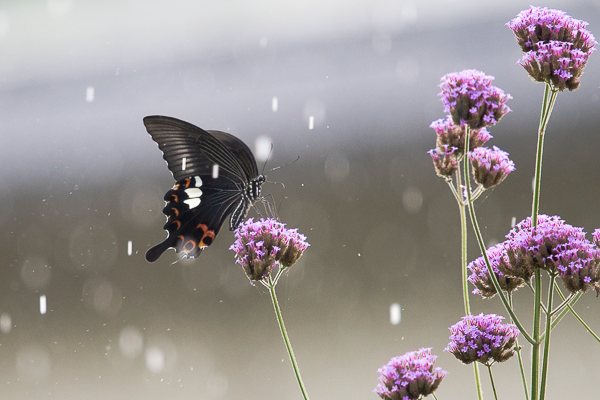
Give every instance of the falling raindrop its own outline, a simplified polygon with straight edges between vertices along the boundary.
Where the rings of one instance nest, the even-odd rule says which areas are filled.
[[[309,130],[313,130],[314,128],[314,116],[310,115],[312,116],[309,116],[308,123],[308,128]]]
[[[260,136],[256,139],[254,149],[254,153],[258,162],[262,162],[266,161],[269,157],[271,151],[272,145],[272,141],[269,137],[265,136]]]
[[[3,313],[1,314],[0,315],[0,331],[4,334],[9,334],[12,329],[12,319],[9,313]]]
[[[41,315],[45,315],[47,311],[47,302],[46,295],[40,295],[39,300],[39,307],[40,313]]]
[[[401,307],[398,303],[394,303],[390,305],[390,311],[389,309],[390,317],[390,322],[392,325],[396,325],[400,324],[401,320]]]
[[[182,160],[182,171],[185,171],[186,169],[187,158],[185,157],[183,157]]]
[[[88,86],[86,89],[86,102],[90,103],[94,101],[95,97],[95,88],[92,86]]]
[[[279,100],[278,102],[278,97],[274,96],[272,98],[271,107],[272,105],[272,110],[273,112],[277,112],[278,110]]]
[[[214,164],[212,168],[212,177],[213,179],[217,179],[219,176],[219,166],[218,164]]]
[[[132,242],[130,239],[127,244],[127,255],[130,256],[132,255],[133,250],[132,246]]]

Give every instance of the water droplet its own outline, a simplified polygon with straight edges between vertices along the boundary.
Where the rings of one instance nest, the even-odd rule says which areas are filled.
[[[390,305],[390,323],[393,325],[398,325],[401,321],[401,307],[398,303],[394,303]]]
[[[86,89],[86,102],[90,103],[94,101],[95,97],[95,88],[92,86],[88,86]]]

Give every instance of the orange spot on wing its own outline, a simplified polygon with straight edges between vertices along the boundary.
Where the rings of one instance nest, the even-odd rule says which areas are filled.
[[[176,208],[171,208],[172,211],[174,216],[177,217],[179,217],[180,213],[178,209]]]
[[[185,181],[184,182],[185,188],[189,188],[191,181],[191,179],[189,178],[185,178]]]
[[[171,194],[171,198],[173,202],[178,203],[179,199],[178,201],[178,196],[175,194]]]

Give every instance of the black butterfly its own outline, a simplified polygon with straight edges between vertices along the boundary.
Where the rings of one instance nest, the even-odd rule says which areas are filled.
[[[186,257],[196,258],[202,251],[213,242],[227,216],[231,214],[229,229],[234,230],[242,222],[251,206],[261,194],[261,187],[265,180],[265,175],[259,174],[256,161],[248,146],[231,134],[219,131],[207,131],[179,119],[163,116],[146,116],[143,121],[153,140],[157,142],[170,171],[177,182],[166,194],[164,199],[167,203],[162,212],[169,218],[163,228],[169,232],[167,238],[147,251],[146,258],[150,263],[157,260],[163,252],[172,247]]]

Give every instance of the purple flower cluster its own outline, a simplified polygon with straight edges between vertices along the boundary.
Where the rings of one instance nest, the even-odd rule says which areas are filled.
[[[492,247],[487,250],[487,255],[500,287],[503,291],[511,292],[525,283],[523,279],[506,275],[500,270],[499,265],[508,263],[508,259],[505,253],[502,242]],[[468,270],[470,274],[468,280],[475,288],[473,291],[474,294],[487,298],[493,297],[497,292],[493,284],[484,259],[483,257],[479,257],[468,265]]]
[[[495,146],[492,149],[480,147],[473,150],[468,155],[473,167],[473,172],[475,181],[487,189],[497,185],[504,181],[509,174],[515,170],[514,162],[509,159],[509,155]]]
[[[551,82],[555,88],[561,91],[565,89],[574,90],[579,86],[582,74],[589,57],[595,50],[597,43],[594,37],[587,29],[587,23],[568,16],[564,11],[533,6],[528,9],[520,12],[517,17],[506,24],[515,34],[518,44],[525,53],[518,63],[523,66],[534,80],[542,82]]]
[[[450,327],[450,342],[445,350],[451,353],[459,360],[466,364],[477,361],[488,366],[495,362],[501,362],[510,358],[514,353],[514,348],[519,331],[515,325],[503,323],[504,318],[494,314],[480,314],[475,316],[469,315],[463,317],[461,321]]]
[[[428,151],[428,153],[431,157],[433,161],[435,171],[438,176],[446,178],[452,176],[457,169],[458,165],[457,148],[446,144],[443,145],[435,148]]]
[[[407,353],[401,356],[392,358],[389,362],[378,370],[379,376],[379,382],[374,391],[384,400],[416,400],[429,395],[435,391],[448,372],[438,368],[433,367],[438,356],[433,355],[430,348],[424,348],[417,351]]]
[[[457,154],[464,154],[465,128],[455,124],[450,116],[449,116],[444,119],[439,119],[431,123],[430,127],[436,132],[436,144],[438,148],[446,145],[457,148]],[[492,137],[492,136],[486,128],[483,128],[470,131],[470,147],[469,151],[473,150],[486,144]]]
[[[594,243],[598,246],[600,246],[600,229],[596,229],[593,233],[592,235]]]
[[[510,109],[506,104],[511,97],[501,89],[492,85],[494,78],[476,70],[465,70],[460,72],[447,74],[441,78],[440,86],[441,90],[440,95],[444,107],[444,111],[450,115],[455,125],[463,126],[467,125],[472,129],[478,129],[496,124]]]
[[[302,255],[309,245],[306,241],[306,237],[298,232],[297,229],[287,229],[283,223],[271,218],[254,221],[251,217],[235,230],[235,242],[229,249],[235,252],[236,263],[242,266],[246,274],[251,281],[259,281],[266,278],[276,266],[288,267],[294,264]]]
[[[543,269],[552,274],[558,274],[565,286],[570,292],[585,291],[592,288],[600,293],[600,250],[597,244],[590,242],[582,228],[571,226],[557,216],[538,215],[538,225],[532,229],[531,218],[527,218],[515,226],[506,236],[506,240],[492,249],[490,260],[492,267],[496,267],[503,277],[519,278],[525,281],[529,281],[537,269]],[[476,260],[473,264],[475,272],[480,261]]]

